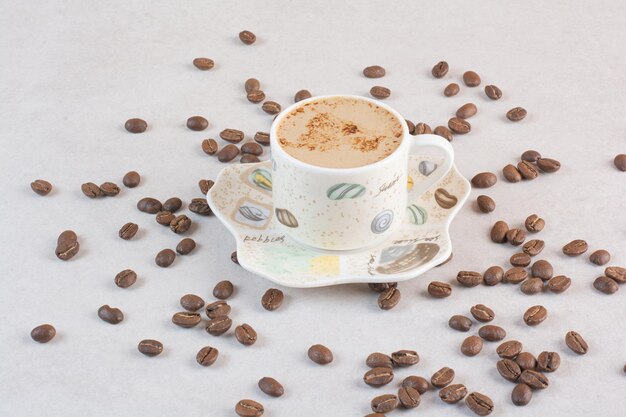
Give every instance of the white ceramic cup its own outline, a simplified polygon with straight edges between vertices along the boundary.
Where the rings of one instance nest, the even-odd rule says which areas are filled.
[[[374,246],[386,240],[401,223],[406,211],[408,198],[415,199],[447,174],[453,164],[454,152],[449,142],[440,136],[432,135],[410,136],[404,117],[384,103],[364,97],[348,95],[334,95],[313,97],[293,104],[276,117],[270,130],[270,145],[272,165],[273,205],[276,219],[286,234],[300,244],[317,249],[336,251],[358,250]],[[389,112],[399,120],[403,130],[402,141],[395,151],[385,158],[368,165],[352,168],[331,168],[312,165],[301,161],[288,154],[278,142],[277,128],[285,116],[308,102],[343,97],[371,102]],[[409,191],[407,184],[408,159],[410,154],[418,155],[429,147],[438,149],[445,159],[436,170]]]

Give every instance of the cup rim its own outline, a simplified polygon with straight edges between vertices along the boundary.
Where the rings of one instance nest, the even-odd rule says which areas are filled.
[[[276,154],[294,164],[306,169],[323,173],[335,173],[348,174],[373,170],[388,163],[392,158],[397,156],[410,145],[408,138],[409,134],[408,127],[403,117],[395,110],[388,105],[372,98],[357,95],[347,94],[331,94],[312,97],[298,102],[291,105],[282,111],[274,120],[270,129],[270,147],[271,153]],[[343,168],[324,167],[311,164],[302,161],[287,153],[277,141],[277,127],[286,115],[295,109],[307,103],[330,98],[340,98],[342,97],[361,100],[369,102],[379,106],[389,112],[397,118],[401,125],[403,134],[401,143],[393,152],[384,158],[373,163],[364,166]]]

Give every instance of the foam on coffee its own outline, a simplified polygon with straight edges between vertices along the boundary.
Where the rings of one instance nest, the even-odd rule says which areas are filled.
[[[389,111],[369,101],[348,97],[323,98],[306,103],[285,115],[276,129],[278,142],[285,151],[298,160],[313,165],[332,168],[349,168],[365,166],[383,159],[395,151],[402,141],[403,132],[401,122]]]

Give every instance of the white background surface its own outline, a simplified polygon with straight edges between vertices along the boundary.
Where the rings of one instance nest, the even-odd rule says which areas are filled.
[[[614,255],[611,264],[626,265],[625,175],[612,167],[613,156],[625,152],[624,115],[626,87],[623,20],[626,4],[618,1],[488,2],[376,2],[372,1],[280,2],[170,2],[2,1],[0,20],[0,140],[2,260],[0,264],[0,416],[231,416],[239,398],[253,398],[265,404],[267,416],[365,416],[373,396],[396,391],[405,375],[429,376],[444,364],[457,370],[456,381],[493,398],[498,416],[602,415],[621,416],[626,406],[626,319],[626,287],[611,297],[597,293],[590,284],[603,271],[582,258],[568,259],[559,250],[570,239],[585,238],[592,249],[605,248]],[[269,99],[288,105],[297,89],[308,88],[315,94],[366,94],[376,83],[392,89],[388,103],[412,120],[444,125],[457,107],[470,100],[479,106],[471,134],[454,138],[458,168],[468,177],[485,170],[498,172],[530,147],[563,162],[559,173],[512,185],[502,180],[485,193],[497,200],[496,212],[480,215],[473,206],[476,190],[452,226],[454,261],[400,286],[403,301],[394,309],[383,313],[365,284],[304,290],[283,288],[287,297],[281,310],[266,313],[259,304],[262,293],[272,285],[230,262],[234,241],[217,219],[192,216],[198,249],[166,270],[154,266],[153,258],[160,249],[174,247],[180,238],[134,207],[141,196],[197,198],[199,178],[214,178],[223,165],[200,151],[200,142],[227,127],[243,129],[250,137],[258,130],[267,131],[272,118],[244,99],[243,82],[252,75],[260,80]],[[448,300],[433,300],[424,293],[430,280],[453,282],[458,269],[483,271],[492,264],[505,266],[514,249],[489,242],[489,226],[499,218],[519,226],[530,213],[539,213],[548,224],[539,237],[547,242],[541,257],[551,261],[557,273],[572,276],[573,285],[566,293],[525,296],[514,286],[458,288]],[[465,335],[447,328],[447,318],[481,301],[497,313],[496,323],[535,354],[548,349],[560,352],[563,361],[548,390],[537,393],[527,408],[515,408],[508,399],[513,385],[497,375],[495,343],[487,343],[479,357],[465,358],[458,350]],[[196,293],[211,301],[212,286],[221,279],[231,279],[238,287],[231,302],[234,323],[248,322],[260,333],[256,345],[244,348],[231,334],[213,338],[201,328],[180,329],[169,322],[183,293]],[[402,348],[418,350],[422,360],[416,367],[399,370],[393,383],[378,390],[362,383],[366,356],[373,351],[391,352]],[[112,198],[89,200],[80,193],[81,182],[118,182],[129,169],[142,173],[142,185]],[[445,405],[433,391],[424,395],[420,409],[392,415],[470,416],[464,404]],[[78,232],[82,252],[68,263],[57,260],[53,253],[58,233],[70,227]],[[443,98],[442,89],[472,68],[484,79],[480,89],[464,88],[456,98]],[[574,328],[589,341],[590,353],[579,358],[564,347],[564,334]],[[320,342],[334,350],[335,362],[323,368],[306,357],[308,346]],[[524,326],[522,312],[535,303],[547,306],[550,318],[534,329]],[[96,310],[104,303],[122,308],[127,319],[116,327],[98,320]],[[266,374],[284,383],[286,395],[278,399],[266,397],[255,385]],[[46,321],[57,326],[58,336],[43,346],[29,339],[31,328]],[[195,363],[195,352],[208,343],[222,352],[214,367],[202,368]],[[163,341],[165,352],[155,359],[142,356],[135,347],[143,337]],[[133,268],[140,276],[135,286],[122,291],[112,279],[123,268]],[[145,134],[131,135],[122,129],[125,119],[142,116],[151,125]],[[206,116],[212,125],[203,133],[187,131],[184,120],[197,113]],[[28,187],[35,178],[49,179],[56,187],[48,197],[38,197]],[[128,243],[117,238],[118,228],[129,220],[140,224],[141,232]],[[384,65],[389,75],[381,80],[366,80],[360,70],[371,64]],[[505,120],[504,113],[518,104],[528,109],[529,117],[516,125]],[[452,66],[446,79],[436,80],[429,75],[432,65],[443,58]],[[489,82],[500,86],[505,94],[499,102],[487,101],[481,88]],[[190,64],[197,55],[215,59],[216,69],[202,73]],[[236,34],[246,28],[259,36],[255,46],[241,45]]]

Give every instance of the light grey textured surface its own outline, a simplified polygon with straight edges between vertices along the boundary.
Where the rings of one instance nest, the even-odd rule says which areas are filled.
[[[613,156],[626,152],[624,125],[626,56],[623,52],[625,3],[617,1],[489,2],[380,2],[355,0],[324,2],[31,1],[3,1],[0,16],[0,180],[2,184],[0,327],[0,416],[230,416],[240,398],[261,400],[268,416],[343,416],[367,414],[371,397],[396,391],[403,377],[413,374],[429,376],[444,364],[457,369],[456,381],[492,397],[498,416],[602,415],[621,416],[626,406],[626,354],[625,287],[611,297],[597,293],[590,285],[603,268],[592,266],[585,256],[571,260],[559,252],[570,239],[585,238],[592,249],[605,248],[613,254],[612,264],[626,265],[625,175],[612,167]],[[216,219],[193,216],[197,250],[168,269],[157,268],[152,259],[161,248],[174,247],[179,238],[134,207],[140,197],[198,197],[197,180],[214,177],[222,166],[200,151],[200,141],[229,126],[249,134],[268,129],[272,118],[244,99],[243,81],[252,75],[260,80],[268,97],[286,105],[301,87],[318,94],[365,94],[377,83],[392,89],[388,103],[412,120],[442,125],[464,102],[473,101],[479,106],[471,134],[454,138],[458,168],[468,177],[482,171],[498,171],[531,147],[563,162],[561,171],[527,183],[511,184],[501,180],[487,192],[499,204],[494,214],[479,214],[469,202],[452,225],[454,261],[400,286],[404,298],[393,311],[379,311],[375,296],[363,284],[308,290],[285,289],[286,301],[280,310],[269,313],[260,308],[260,296],[271,285],[229,262],[234,241]],[[488,227],[500,217],[517,226],[531,213],[541,214],[548,224],[540,236],[548,244],[541,257],[551,261],[557,273],[572,276],[573,285],[565,294],[526,296],[513,286],[458,288],[448,300],[433,300],[424,294],[430,280],[453,281],[458,269],[482,271],[494,263],[505,266],[514,249],[489,243]],[[515,408],[509,398],[513,385],[496,374],[495,343],[487,343],[478,357],[464,358],[458,350],[465,335],[447,328],[447,318],[480,302],[493,307],[509,338],[520,339],[528,351],[556,350],[563,356],[560,370],[550,376],[551,388],[536,394],[528,408]],[[232,301],[234,323],[249,322],[259,333],[258,344],[245,348],[230,334],[216,338],[199,329],[179,329],[169,322],[183,293],[197,293],[209,300],[214,283],[229,278],[238,286]],[[417,349],[422,359],[418,366],[398,371],[394,383],[376,390],[362,383],[367,353]],[[144,175],[141,186],[95,202],[80,193],[81,182],[118,181],[131,168]],[[480,89],[463,88],[455,98],[444,98],[441,90],[469,68],[480,73],[484,82],[499,85],[505,94],[499,102],[489,102]],[[70,227],[79,234],[82,250],[70,263],[57,260],[53,252],[57,234]],[[424,395],[418,412],[433,416],[470,416],[464,405],[445,405],[431,392]],[[305,357],[308,346],[320,342],[334,350],[335,362],[325,367],[316,366]],[[587,338],[591,352],[582,358],[567,351],[563,334],[572,328]],[[536,328],[525,327],[520,316],[535,303],[547,306],[550,318]],[[51,343],[42,346],[29,340],[30,328],[49,321],[59,333]],[[281,380],[287,392],[283,398],[267,398],[255,385],[265,375]],[[127,319],[116,327],[98,320],[96,310],[105,303],[122,308]],[[135,347],[142,338],[157,338],[165,344],[164,354],[153,359],[140,355]],[[222,352],[211,369],[196,365],[195,352],[208,343]],[[139,273],[139,282],[125,291],[113,285],[114,274],[129,266]],[[191,132],[184,127],[187,116],[205,114],[212,126],[204,133]],[[125,119],[138,116],[151,125],[145,134],[131,135],[122,129]],[[49,179],[56,187],[48,197],[38,197],[27,186],[35,178]],[[132,242],[120,241],[116,231],[127,221],[136,221],[142,230]],[[387,67],[388,77],[371,81],[360,75],[363,67],[376,63]],[[508,108],[520,105],[528,108],[529,117],[514,126],[503,117]],[[442,58],[451,64],[450,74],[441,81],[429,76],[431,66]],[[207,73],[196,70],[190,63],[197,56],[213,57],[217,66]],[[245,47],[236,37],[243,28],[257,32],[257,44]]]

